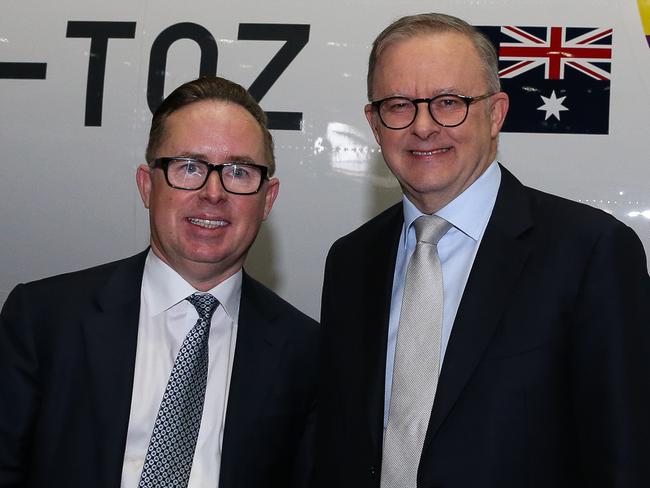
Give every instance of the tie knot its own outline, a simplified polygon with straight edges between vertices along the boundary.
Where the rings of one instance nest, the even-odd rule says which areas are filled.
[[[210,320],[219,303],[217,299],[210,294],[206,294],[194,293],[194,294],[186,298],[196,309],[198,314],[201,319]]]
[[[422,215],[414,221],[414,225],[415,229],[417,242],[424,242],[429,244],[436,245],[441,238],[449,229],[451,225],[448,221],[436,215]]]

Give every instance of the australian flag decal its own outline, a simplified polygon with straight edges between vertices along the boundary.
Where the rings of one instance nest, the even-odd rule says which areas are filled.
[[[504,132],[561,133],[574,134],[609,134],[610,87],[613,29],[607,28],[488,26],[478,26],[491,40],[497,49],[499,57],[499,74],[503,89],[510,96],[510,109],[503,128]]]

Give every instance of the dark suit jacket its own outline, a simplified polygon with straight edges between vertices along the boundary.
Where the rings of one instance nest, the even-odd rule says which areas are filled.
[[[7,300],[0,316],[0,487],[119,487],[131,401],[142,276],[146,252],[121,261],[16,287]],[[313,428],[313,412],[316,386],[317,324],[244,273],[237,342],[226,416],[219,488],[246,487],[283,487],[297,485],[304,477],[310,455],[305,449]]]
[[[418,473],[418,488],[650,487],[650,280],[642,245],[633,231],[604,212],[524,187],[504,169],[496,203],[465,287],[444,360]],[[322,306],[323,374],[316,447],[318,486],[344,488],[379,487],[382,449],[384,381],[389,309],[396,253],[403,220],[402,204],[394,206],[334,244],[327,259]]]

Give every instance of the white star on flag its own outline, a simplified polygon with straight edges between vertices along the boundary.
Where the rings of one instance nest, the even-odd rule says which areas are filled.
[[[548,120],[552,116],[556,117],[559,122],[560,118],[560,112],[569,110],[568,108],[562,105],[563,101],[565,100],[566,96],[561,97],[557,98],[554,89],[551,94],[549,98],[542,96],[541,97],[544,102],[542,106],[538,107],[537,110],[542,110],[546,112],[545,116],[545,120]]]

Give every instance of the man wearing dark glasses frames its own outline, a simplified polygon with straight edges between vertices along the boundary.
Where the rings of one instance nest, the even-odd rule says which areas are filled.
[[[305,486],[310,468],[310,437],[316,388],[317,324],[243,271],[245,257],[278,194],[272,137],[266,126],[266,116],[254,99],[240,86],[222,78],[206,77],[186,83],[171,93],[154,114],[145,163],[137,169],[137,186],[150,218],[151,248],[137,256],[95,268],[16,287],[7,300],[0,319],[0,486],[41,487],[265,487]]]
[[[316,446],[318,487],[357,488],[475,487],[488,488],[552,487],[557,488],[650,486],[650,281],[642,243],[631,229],[604,212],[525,187],[496,160],[498,136],[508,109],[508,96],[500,90],[497,55],[490,41],[463,20],[440,13],[403,17],[386,28],[374,42],[369,61],[366,116],[386,163],[404,191],[402,201],[333,244],[326,262],[322,302],[323,378]]]

